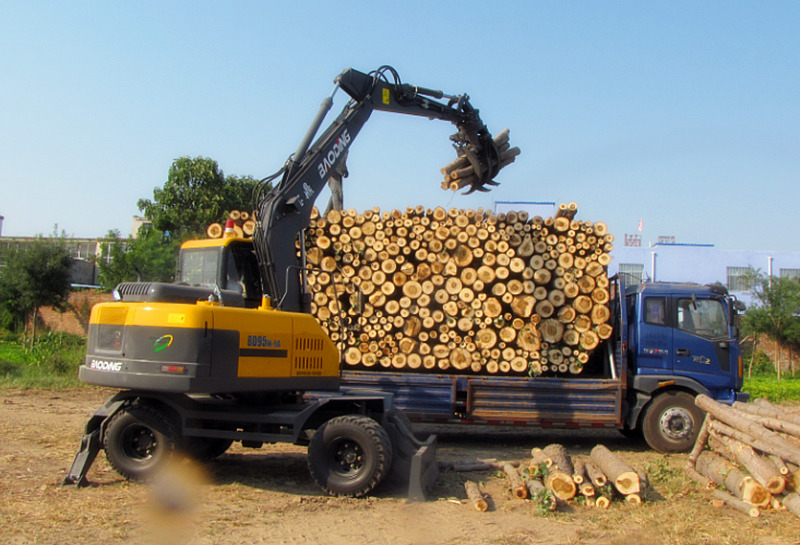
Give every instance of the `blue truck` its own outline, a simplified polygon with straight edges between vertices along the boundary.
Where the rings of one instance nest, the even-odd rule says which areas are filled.
[[[694,397],[701,393],[727,404],[748,399],[748,394],[742,392],[742,357],[738,339],[738,315],[745,307],[720,284],[706,285],[683,283],[649,282],[626,286],[623,277],[617,277],[612,284],[614,299],[611,303],[614,335],[595,350],[592,360],[580,377],[520,377],[474,376],[417,372],[342,371],[342,384],[344,388],[378,390],[393,393],[396,407],[403,410],[413,421],[428,423],[510,425],[562,428],[615,428],[630,436],[643,436],[650,447],[661,452],[689,451],[696,438],[705,413],[694,405]]]

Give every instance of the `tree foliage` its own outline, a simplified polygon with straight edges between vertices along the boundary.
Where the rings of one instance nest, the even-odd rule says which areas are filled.
[[[768,276],[756,270],[752,270],[750,274],[754,306],[747,311],[742,322],[743,331],[747,334],[757,336],[764,334],[769,336],[780,343],[800,344],[800,283],[797,279],[772,276]],[[780,365],[776,365],[780,379]]]
[[[142,227],[136,239],[126,240],[121,239],[119,231],[110,231],[101,249],[101,254],[97,261],[99,272],[99,280],[104,289],[111,290],[121,282],[132,281],[172,281],[174,277],[178,246],[177,240],[166,236],[163,232],[151,227]]]
[[[210,223],[222,221],[230,210],[250,210],[252,206],[252,192],[257,181],[251,177],[225,176],[215,160],[203,157],[180,157],[173,162],[163,187],[154,189],[153,199],[140,199],[137,205],[147,218],[151,220],[155,229],[164,233],[169,239],[182,240],[197,236],[202,236]]]
[[[61,309],[65,309],[70,288],[70,272],[72,261],[63,236],[57,237],[55,235],[49,238],[39,237],[34,241],[19,247],[5,256],[5,266],[0,271],[0,303],[3,308],[6,324],[17,328],[27,323],[32,317],[33,329],[32,339],[35,335],[35,325],[38,308],[42,306],[53,306]]]

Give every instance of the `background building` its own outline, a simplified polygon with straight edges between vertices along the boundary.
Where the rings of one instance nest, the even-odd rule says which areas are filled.
[[[800,252],[781,252],[733,250],[716,248],[713,244],[685,244],[660,242],[648,247],[620,245],[616,243],[614,249],[611,253],[613,259],[609,267],[609,275],[620,273],[628,275],[637,281],[645,280],[694,282],[704,284],[720,282],[740,299],[750,303],[750,285],[745,276],[749,269],[755,269],[766,275],[775,276],[800,278]]]

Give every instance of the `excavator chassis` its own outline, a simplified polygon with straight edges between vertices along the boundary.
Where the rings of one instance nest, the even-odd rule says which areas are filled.
[[[104,448],[110,463],[120,474],[131,480],[147,480],[158,472],[173,452],[182,452],[193,457],[207,460],[223,453],[232,441],[240,441],[244,446],[257,448],[266,443],[285,442],[309,446],[309,468],[314,479],[325,491],[333,495],[360,496],[368,494],[388,476],[393,483],[407,484],[409,501],[424,501],[426,492],[438,479],[438,467],[436,458],[437,440],[435,434],[422,441],[416,438],[406,417],[391,407],[391,395],[380,393],[317,392],[294,401],[244,401],[211,396],[124,390],[110,397],[89,419],[76,456],[62,484],[77,486],[87,486],[87,473],[100,450]]]

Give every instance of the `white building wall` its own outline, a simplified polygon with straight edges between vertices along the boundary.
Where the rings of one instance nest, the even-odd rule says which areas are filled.
[[[657,281],[692,282],[703,284],[718,282],[728,286],[728,267],[754,268],[764,274],[781,275],[782,270],[786,273],[788,268],[800,270],[800,252],[781,252],[734,250],[721,249],[708,245],[658,244],[651,247],[632,247],[618,246],[611,252],[612,261],[609,267],[609,276],[619,272],[620,264],[642,264],[645,279]],[[731,291],[746,303],[751,299],[748,291]]]

